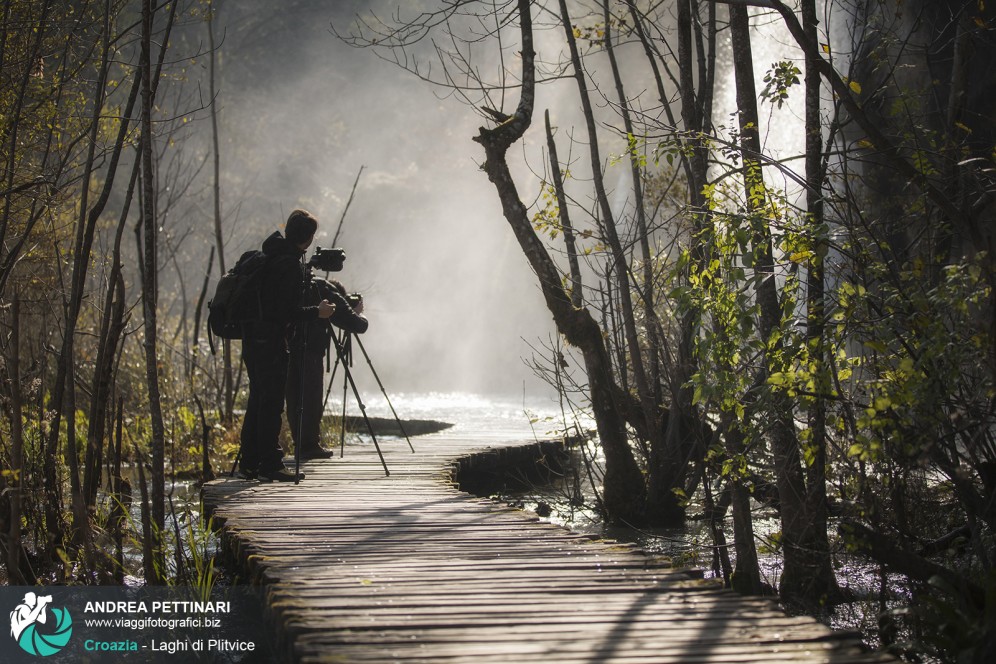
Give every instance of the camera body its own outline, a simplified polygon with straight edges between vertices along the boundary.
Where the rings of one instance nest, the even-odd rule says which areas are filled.
[[[344,266],[345,256],[345,251],[340,248],[333,248],[325,249],[317,247],[313,255],[309,261],[307,266],[326,272],[337,272],[342,270]]]

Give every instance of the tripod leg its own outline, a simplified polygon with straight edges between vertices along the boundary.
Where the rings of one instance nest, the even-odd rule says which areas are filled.
[[[340,424],[340,458],[343,458],[344,454],[344,447],[346,432],[346,410],[347,388],[348,385],[346,376],[344,372],[343,381],[342,406]]]
[[[332,368],[321,409],[322,419],[324,421],[328,402],[332,389],[334,381],[339,365],[339,361],[337,356],[335,363]]]
[[[346,375],[355,397],[356,398],[369,433],[371,437],[380,460],[385,471],[385,474],[389,476],[390,474],[377,440],[371,423],[366,413],[365,406],[360,397],[358,390],[355,385],[349,372],[347,370]]]
[[[402,422],[395,410],[385,388],[373,366],[372,362],[359,337],[354,337],[358,344],[364,357],[384,396],[398,425],[408,444],[412,453],[416,452],[413,446]]]
[[[307,341],[308,331],[305,323],[302,323],[303,333],[303,337],[300,352],[298,368],[299,375],[297,401],[297,434],[294,449],[295,466],[294,471],[294,482],[296,486],[300,480],[300,470],[301,448],[303,444],[303,439],[305,388],[305,381],[306,371],[305,367],[307,348]]]
[[[345,372],[345,377],[355,397],[379,458],[387,476],[391,475],[385,461],[371,423],[367,416],[364,404],[350,372],[348,364],[342,357],[343,352],[342,345],[336,340],[336,352],[342,360],[342,365]],[[345,404],[345,397],[342,402]]]

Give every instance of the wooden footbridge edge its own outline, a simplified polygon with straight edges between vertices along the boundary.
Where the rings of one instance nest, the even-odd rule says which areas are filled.
[[[528,444],[490,432],[471,437],[448,432],[420,438],[415,454],[385,449],[391,473],[387,477],[372,450],[348,451],[345,457],[306,463],[307,478],[299,484],[261,484],[225,477],[202,488],[204,507],[221,533],[222,548],[242,577],[260,587],[281,662],[402,663],[400,664],[575,663],[818,662],[863,663],[896,661],[885,654],[865,651],[856,633],[832,631],[811,618],[785,615],[773,600],[741,597],[692,571],[679,570],[631,545],[580,535],[526,513],[459,490],[460,472],[498,476],[498,466],[543,458],[548,464],[554,450],[547,444]]]

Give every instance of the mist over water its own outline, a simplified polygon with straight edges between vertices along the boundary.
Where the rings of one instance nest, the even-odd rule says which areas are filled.
[[[535,278],[501,212],[495,189],[479,167],[484,152],[472,139],[483,122],[473,109],[368,50],[352,48],[335,37],[330,26],[347,33],[358,15],[401,16],[411,18],[435,3],[383,1],[322,3],[294,0],[277,5],[251,0],[221,3],[217,19],[219,115],[228,265],[282,224],[291,210],[299,206],[314,212],[322,222],[314,245],[329,248],[359,170],[364,169],[337,242],[348,253],[344,271],[332,275],[352,291],[363,293],[370,330],[361,338],[387,390],[401,392],[468,392],[528,398],[552,396],[553,391],[524,363],[556,333]],[[561,155],[579,180],[574,193],[586,197],[587,148],[582,142],[583,124],[572,79],[540,86],[532,128],[510,156],[523,200],[528,204],[539,196],[540,178],[525,168],[543,169],[543,112],[549,108]],[[769,109],[767,143],[797,154],[802,136],[798,94],[782,109]],[[613,204],[621,218],[632,211],[628,166],[617,157],[625,151],[624,140],[609,141],[602,148]],[[782,34],[765,34],[755,56],[758,82],[775,60],[799,58]],[[547,20],[537,28],[537,50],[547,62],[556,62],[563,47],[563,29]],[[590,74],[603,88],[593,97],[598,109],[612,114],[608,63],[593,58]],[[617,50],[634,87],[646,65],[642,51],[631,44]],[[718,93],[716,121],[730,123],[735,106],[731,70]],[[378,390],[358,352],[355,374],[362,390]],[[209,206],[205,205],[202,255],[194,261],[204,265],[211,243]],[[499,66],[486,60],[474,62],[489,80],[497,80]],[[504,96],[505,110],[510,113],[519,95],[513,88]],[[431,44],[425,41],[414,49],[429,63]],[[203,121],[198,140],[209,141],[209,122]],[[518,64],[510,59],[504,65],[513,71]],[[757,20],[763,34],[767,29],[764,18]],[[439,80],[438,61],[430,72]],[[767,174],[787,185],[780,173]]]
[[[473,140],[480,118],[456,100],[439,100],[431,87],[366,50],[351,48],[335,38],[328,26],[346,29],[356,13],[379,3],[231,2],[222,5],[218,16],[219,68],[218,95],[222,168],[227,176],[223,210],[231,235],[225,252],[229,267],[242,251],[255,247],[298,206],[312,211],[322,222],[314,246],[329,247],[360,167],[364,169],[337,242],[348,254],[343,272],[332,274],[352,292],[363,292],[370,329],[361,339],[385,385],[392,392],[462,391],[502,395],[551,394],[522,361],[554,328],[533,276],[503,217],[493,186],[478,166],[484,154]],[[362,390],[378,390],[357,350],[354,372]],[[205,225],[204,259],[210,246]]]

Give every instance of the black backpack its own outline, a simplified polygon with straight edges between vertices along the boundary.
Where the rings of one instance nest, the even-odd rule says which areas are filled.
[[[262,319],[261,285],[263,268],[267,265],[267,256],[260,250],[252,250],[244,253],[235,265],[218,281],[214,296],[208,304],[208,326],[210,334],[223,339],[241,339],[245,323]]]

